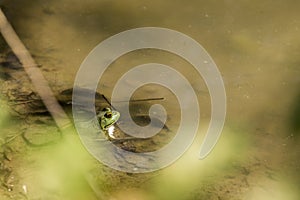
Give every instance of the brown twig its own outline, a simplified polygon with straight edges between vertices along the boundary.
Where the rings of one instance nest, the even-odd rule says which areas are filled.
[[[158,97],[156,98],[152,98],[138,99],[134,99],[130,100],[130,102],[136,102],[151,101],[161,101],[166,99],[163,97]],[[114,103],[118,103],[127,102],[129,101],[122,100],[116,100],[118,101],[114,101]]]

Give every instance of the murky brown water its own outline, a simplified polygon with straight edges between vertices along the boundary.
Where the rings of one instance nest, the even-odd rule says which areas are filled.
[[[202,161],[196,159],[202,139],[206,131],[210,115],[209,93],[201,77],[194,77],[195,72],[187,62],[173,55],[161,51],[147,50],[130,53],[120,58],[110,66],[109,70],[103,77],[99,88],[105,95],[110,96],[114,85],[120,76],[131,67],[148,62],[159,62],[174,67],[187,77],[197,93],[202,114],[199,135],[191,149],[175,164],[157,173],[140,175],[125,175],[95,164],[98,167],[89,167],[90,173],[100,177],[94,181],[98,190],[110,195],[112,199],[272,199],[299,199],[300,180],[299,172],[299,126],[300,40],[300,27],[299,2],[294,0],[282,1],[246,1],[238,2],[229,0],[223,1],[191,1],[187,2],[177,1],[117,1],[93,0],[86,3],[76,0],[53,1],[39,0],[31,1],[11,0],[2,2],[4,11],[22,40],[34,56],[50,85],[56,93],[72,86],[76,73],[87,54],[100,42],[116,33],[136,27],[155,26],[173,29],[189,35],[205,47],[218,66],[224,80],[227,94],[227,118],[222,137],[213,153],[206,159]],[[28,185],[28,199],[42,198],[53,191],[57,192],[57,199],[76,198],[65,191],[77,189],[81,198],[92,199],[94,195],[91,189],[75,175],[76,169],[71,179],[79,183],[74,185],[58,183],[60,179],[52,174],[61,170],[61,166],[54,163],[52,168],[46,170],[51,178],[42,179],[48,184],[36,184],[35,171],[41,168],[40,164],[33,164],[33,160],[45,155],[43,151],[55,151],[50,156],[56,157],[63,148],[38,150],[25,147],[25,155],[18,153],[12,167],[19,173],[19,185]],[[174,116],[174,125],[179,117],[176,100],[171,93],[161,88],[156,90],[152,89],[153,94],[170,99],[168,113]],[[151,91],[149,86],[137,93],[135,97],[143,97],[146,91]],[[69,176],[62,180],[69,180]]]

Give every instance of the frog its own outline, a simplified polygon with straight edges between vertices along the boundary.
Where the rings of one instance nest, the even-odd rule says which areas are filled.
[[[120,113],[118,111],[114,110],[113,110],[109,107],[105,107],[97,114],[97,118],[101,128],[104,131],[106,131],[118,121],[120,117]]]

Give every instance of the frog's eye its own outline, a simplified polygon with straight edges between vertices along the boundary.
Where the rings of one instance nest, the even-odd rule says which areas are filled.
[[[108,112],[104,114],[104,117],[107,118],[112,118],[112,113],[110,112]]]

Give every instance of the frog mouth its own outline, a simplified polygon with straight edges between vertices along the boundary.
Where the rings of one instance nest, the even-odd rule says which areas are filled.
[[[106,130],[116,122],[111,122],[113,123],[110,123],[104,126],[105,131]]]

